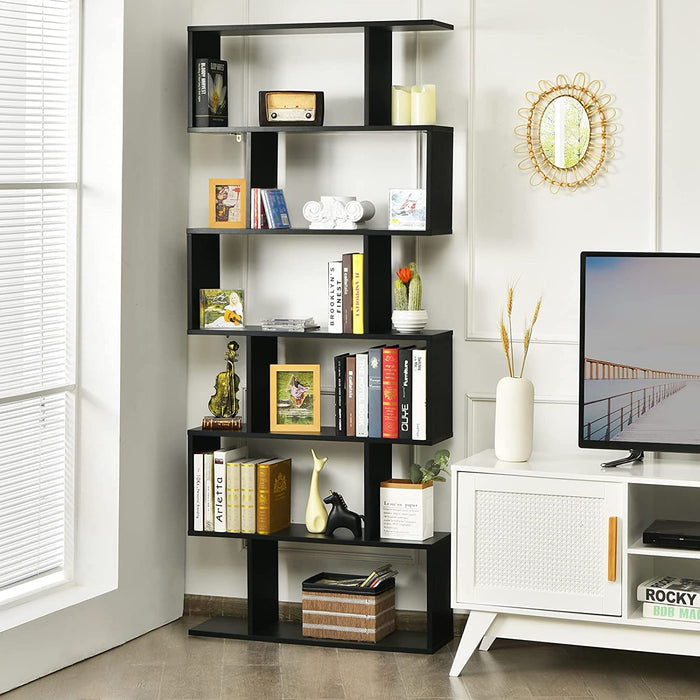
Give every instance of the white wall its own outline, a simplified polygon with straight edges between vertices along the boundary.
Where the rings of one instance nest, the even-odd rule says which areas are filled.
[[[419,260],[431,327],[454,329],[454,438],[446,444],[455,460],[492,445],[495,385],[506,370],[496,327],[508,284],[517,280],[514,318],[523,324],[540,294],[545,295],[526,372],[536,385],[535,449],[576,449],[578,288],[578,255],[581,250],[696,250],[693,157],[685,131],[697,97],[683,82],[699,62],[693,32],[700,10],[692,0],[589,0],[585,3],[557,0],[526,3],[517,0],[425,0],[414,3],[392,2],[319,3],[312,0],[225,3],[214,0],[193,0],[193,24],[351,20],[426,17],[454,23],[455,32],[420,35],[417,41],[398,35],[394,82],[436,82],[438,93],[438,122],[455,126],[453,236],[422,239],[395,254],[398,261]],[[516,110],[527,105],[524,92],[536,89],[538,81],[580,71],[600,80],[614,99],[620,131],[612,165],[595,187],[552,195],[545,187],[531,188],[527,174],[518,170],[513,129],[521,121]],[[248,44],[250,69],[231,68],[232,97],[241,90],[240,116],[256,124],[256,94],[259,89],[325,89],[329,123],[340,123],[336,102],[360,123],[358,103],[361,87],[356,38],[335,36],[329,41],[305,36],[311,58],[297,54],[280,64],[279,57],[297,45],[280,37]],[[352,239],[285,239],[281,236],[232,249],[223,282],[241,282],[249,291],[249,321],[254,322],[267,312],[310,313],[321,319],[326,260],[353,247]],[[403,161],[411,143],[389,144],[385,136],[334,136],[333,149],[289,142],[286,186],[290,201],[300,201],[336,188],[381,202],[386,182],[376,165],[399,158],[398,173],[416,167],[415,160]],[[245,597],[245,557],[238,541],[187,539],[186,592]],[[190,136],[191,172],[190,225],[202,225],[206,218],[205,183],[210,175],[242,176],[242,147],[230,138]],[[205,413],[215,374],[222,368],[224,340],[198,337],[189,339],[188,422],[195,426]],[[321,485],[342,491],[351,508],[362,503],[360,453],[355,447],[325,443],[316,446],[330,457]],[[335,565],[347,570],[367,568],[343,550],[343,561],[329,561],[327,552],[284,556],[281,560],[280,597],[298,601],[301,577]],[[348,343],[287,343],[287,360],[322,362],[322,388],[332,390],[331,356]],[[295,458],[294,521],[303,522],[311,443],[275,443]],[[424,609],[421,562],[400,562],[399,608]],[[279,294],[288,260],[302,260],[308,274],[292,295]],[[449,485],[437,485],[436,527],[449,530]],[[404,469],[411,452],[395,448],[395,474]],[[432,449],[420,448],[420,459],[427,459]],[[303,225],[297,210],[291,217]]]
[[[78,558],[78,582],[100,577],[107,562],[114,590],[0,633],[0,692],[115,646],[181,616],[184,584],[185,480],[185,386],[182,378],[186,368],[185,315],[185,250],[187,147],[185,132],[186,90],[182,77],[186,70],[186,33],[190,7],[185,0],[162,0],[145,3],[84,0],[84,125],[82,226],[80,252],[84,300],[80,328],[81,405],[90,405],[89,417],[83,412],[77,489],[80,501],[92,499],[91,507],[78,510],[78,536],[99,552],[87,560]]]

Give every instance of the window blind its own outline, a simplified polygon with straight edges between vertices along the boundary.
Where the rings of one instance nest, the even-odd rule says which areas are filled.
[[[74,463],[75,395],[76,221],[78,185],[77,165],[78,103],[78,0],[0,0],[0,591],[50,572],[62,571],[69,565],[72,513],[71,505]]]

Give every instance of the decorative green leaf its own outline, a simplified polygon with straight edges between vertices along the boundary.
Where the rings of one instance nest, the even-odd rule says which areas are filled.
[[[410,467],[410,479],[412,483],[416,484],[421,482],[423,474],[421,468],[418,464],[413,463]]]

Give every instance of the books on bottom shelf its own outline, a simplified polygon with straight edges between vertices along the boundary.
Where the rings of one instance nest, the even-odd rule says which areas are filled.
[[[642,616],[647,617],[694,622],[700,622],[700,580],[694,579],[669,576],[657,576],[640,583],[637,588],[637,599],[643,602],[642,609]]]
[[[229,450],[195,453],[193,457],[193,531],[270,534],[289,526],[290,522],[291,490],[291,458],[248,457],[246,447]]]
[[[344,253],[341,260],[328,262],[328,329],[329,333],[364,334],[364,253]]]
[[[426,440],[426,404],[427,350],[412,346],[404,347],[382,345],[370,348],[367,352],[354,354],[343,353],[334,357],[335,385],[335,427],[338,435],[362,437],[381,437],[389,439]]]

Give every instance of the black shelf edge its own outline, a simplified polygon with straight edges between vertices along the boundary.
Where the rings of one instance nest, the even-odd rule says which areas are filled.
[[[378,642],[357,642],[345,640],[322,639],[303,636],[301,622],[280,621],[267,627],[260,633],[248,634],[247,619],[221,616],[210,619],[190,629],[189,634],[193,636],[216,637],[309,645],[387,651],[430,654],[436,651],[450,640],[446,639],[431,648],[427,643],[427,634],[423,632],[397,630]]]
[[[400,333],[396,331],[388,331],[384,333],[366,333],[362,334],[330,333],[323,327],[317,329],[300,332],[288,331],[275,331],[263,330],[261,326],[247,326],[239,329],[188,329],[188,335],[244,336],[279,337],[302,338],[324,338],[350,340],[373,340],[386,339],[406,341],[411,340],[428,340],[437,336],[452,335],[453,330],[439,330],[427,329],[414,333]]]
[[[338,434],[334,426],[322,426],[320,433],[254,432],[247,431],[247,425],[243,423],[241,431],[212,430],[197,428],[188,429],[188,437],[223,437],[247,439],[275,439],[342,442],[396,444],[419,445],[432,446],[453,437],[452,431],[434,436],[427,440],[394,439],[346,436]]]
[[[280,235],[349,236],[426,236],[451,235],[453,230],[405,230],[387,229],[323,230],[303,228],[271,229],[224,229],[199,227],[187,229],[187,235],[220,235],[257,235],[261,236]]]
[[[374,132],[427,132],[453,133],[453,127],[441,125],[329,125],[325,126],[289,125],[277,124],[273,126],[259,126],[247,125],[220,127],[188,127],[188,133],[216,134],[234,134],[258,132],[322,133],[327,132],[351,132],[355,131]]]
[[[210,32],[217,33],[221,36],[244,36],[298,34],[349,33],[362,32],[366,29],[376,28],[394,31],[435,31],[454,30],[454,25],[431,19],[411,19],[407,20],[398,20],[339,22],[297,23],[288,23],[229,25],[188,26],[188,32],[192,33],[201,32]]]
[[[239,539],[258,539],[319,544],[319,543],[343,546],[358,546],[384,548],[417,549],[430,549],[450,536],[451,532],[435,532],[434,536],[423,541],[388,539],[362,539],[329,537],[324,534],[317,534],[309,533],[304,524],[292,523],[289,527],[271,534],[247,533],[234,533],[188,530],[188,536],[199,537],[219,537]]]

